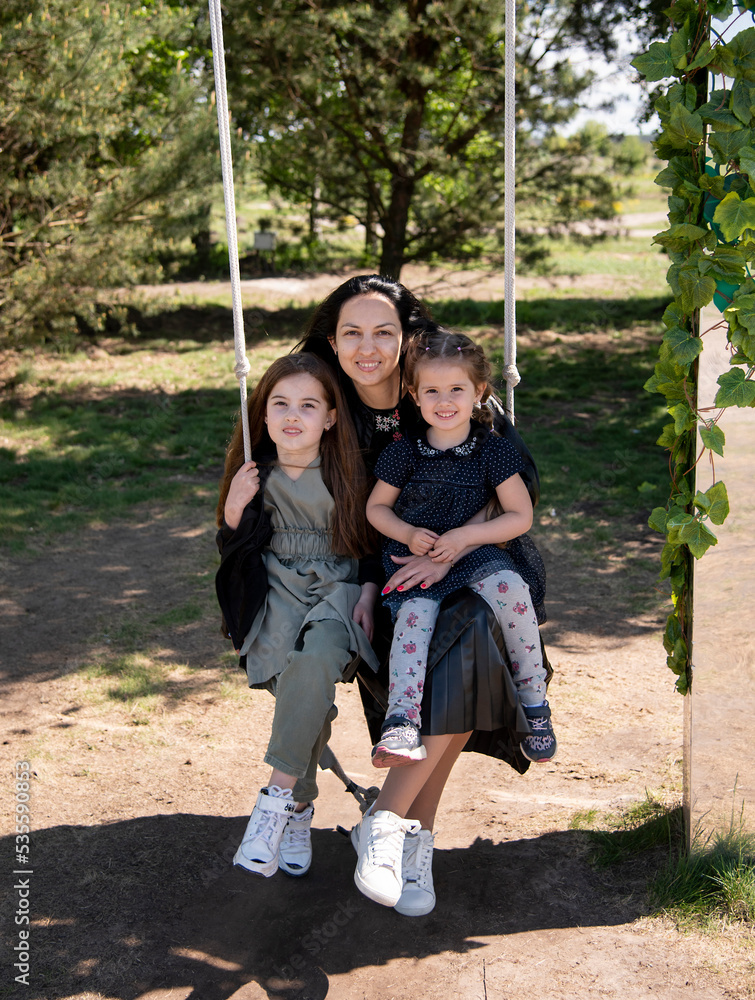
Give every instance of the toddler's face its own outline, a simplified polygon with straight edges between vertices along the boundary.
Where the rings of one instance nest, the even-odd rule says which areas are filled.
[[[474,385],[469,376],[466,366],[447,360],[437,359],[420,363],[417,369],[417,386],[410,390],[421,411],[422,416],[429,425],[440,430],[454,431],[463,428],[470,420],[475,404],[480,402],[484,387]]]

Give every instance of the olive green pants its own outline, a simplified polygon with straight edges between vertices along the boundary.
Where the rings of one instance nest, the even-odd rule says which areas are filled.
[[[318,795],[316,775],[319,758],[330,737],[332,720],[336,719],[335,684],[343,679],[344,673],[353,659],[346,627],[337,620],[310,623],[301,634],[294,649],[288,655],[285,668],[267,683],[267,687],[276,698],[276,703],[271,735],[264,759],[266,763],[298,779],[293,791],[293,799],[298,802],[312,802]]]

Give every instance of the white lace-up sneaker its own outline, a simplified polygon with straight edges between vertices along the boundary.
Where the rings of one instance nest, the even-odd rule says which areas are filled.
[[[311,802],[304,811],[291,813],[288,818],[280,845],[279,858],[278,864],[280,869],[293,876],[302,876],[306,874],[312,863],[311,828],[314,808]]]
[[[282,789],[277,786],[272,785],[267,788],[261,789],[241,843],[232,862],[248,871],[269,877],[278,870],[280,846],[286,824],[296,805],[292,798],[291,789]]]
[[[377,810],[371,815],[365,816],[360,823],[358,861],[354,879],[359,890],[370,899],[383,905],[393,907],[400,899],[403,887],[401,870],[404,838],[407,833],[416,833],[421,827],[417,820],[407,820],[388,810]]]
[[[404,840],[402,866],[403,889],[399,900],[393,907],[399,914],[410,916],[421,916],[430,913],[435,906],[436,898],[433,882],[432,867],[434,836],[429,830],[421,829],[416,835],[407,834]]]

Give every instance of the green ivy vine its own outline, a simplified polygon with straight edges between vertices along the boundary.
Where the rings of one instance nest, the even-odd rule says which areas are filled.
[[[666,12],[673,28],[667,41],[654,43],[631,63],[650,84],[665,81],[654,104],[662,124],[654,144],[657,157],[667,163],[655,182],[669,191],[668,228],[653,238],[670,256],[667,278],[674,297],[663,316],[665,330],[655,371],[644,387],[665,397],[670,419],[657,443],[669,452],[670,494],[666,505],[653,510],[648,524],[667,538],[661,555],[661,579],[670,578],[673,606],[663,638],[669,667],[677,675],[676,688],[685,694],[691,685],[692,566],[717,540],[711,526],[721,525],[730,511],[726,485],[715,478],[715,457],[724,455],[725,435],[718,423],[727,406],[755,406],[755,283],[750,267],[755,259],[755,27],[743,27],[743,19],[754,21],[755,0],[675,0]],[[730,349],[730,368],[719,376],[714,407],[702,411],[697,404],[697,374],[706,331],[700,329],[700,309],[713,301],[723,312]],[[713,482],[706,490],[699,489],[696,469],[708,459]],[[738,15],[724,35],[716,31],[711,19],[729,20],[737,9]],[[699,427],[702,444],[698,454],[696,432]]]

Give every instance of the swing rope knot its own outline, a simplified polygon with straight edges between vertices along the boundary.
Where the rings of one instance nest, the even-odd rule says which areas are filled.
[[[507,364],[503,370],[503,375],[506,381],[510,386],[514,387],[520,383],[521,377],[518,371],[516,364]]]
[[[245,355],[241,360],[237,361],[234,367],[234,371],[237,378],[240,381],[246,377],[251,370],[251,366],[248,359]]]

